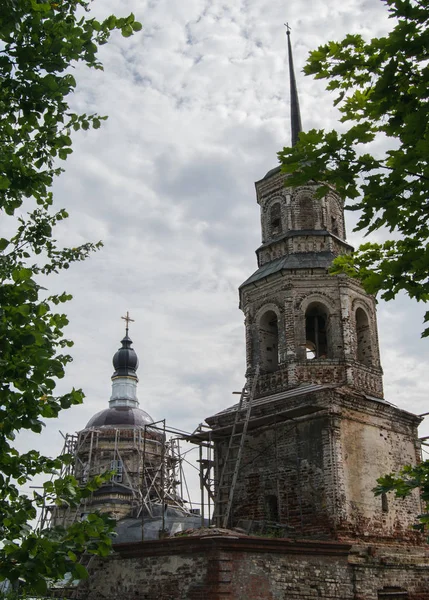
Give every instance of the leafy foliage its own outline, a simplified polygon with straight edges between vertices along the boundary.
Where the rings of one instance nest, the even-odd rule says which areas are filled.
[[[377,495],[393,491],[397,498],[404,498],[410,495],[414,490],[418,489],[422,500],[425,512],[418,516],[419,521],[414,527],[422,532],[426,531],[429,524],[429,461],[426,460],[415,466],[406,466],[397,474],[392,473],[382,477],[377,480],[378,485],[374,489],[374,493]]]
[[[340,42],[329,42],[311,53],[304,70],[307,75],[328,80],[327,89],[335,94],[335,102],[341,113],[341,121],[349,126],[344,132],[315,130],[300,134],[300,139],[294,148],[285,148],[279,154],[285,172],[291,173],[291,185],[301,185],[313,179],[324,182],[318,191],[321,198],[333,184],[341,196],[350,201],[348,209],[361,211],[356,230],[365,230],[369,233],[384,227],[393,235],[393,239],[381,244],[365,244],[352,256],[339,257],[334,264],[334,272],[347,272],[350,276],[359,278],[369,293],[380,292],[383,299],[393,299],[399,291],[405,291],[411,298],[426,302],[429,297],[429,169],[428,165],[429,149],[429,62],[429,6],[424,0],[383,0],[395,24],[388,35],[367,42],[359,35],[348,35]],[[378,152],[374,141],[383,143],[386,150]],[[429,327],[422,335],[429,335]],[[424,320],[429,321],[429,311]]]
[[[51,2],[40,0],[3,0],[0,10],[0,208],[4,220],[8,215],[10,236],[0,238],[0,529],[3,544],[0,550],[0,580],[20,581],[26,592],[45,594],[48,582],[62,579],[67,572],[75,580],[87,575],[79,560],[82,553],[87,552],[104,555],[109,552],[111,523],[105,516],[93,515],[66,530],[60,527],[33,532],[29,524],[44,503],[75,507],[104,481],[99,477],[80,488],[73,476],[59,478],[58,474],[71,458],[67,455],[52,459],[34,450],[20,454],[14,442],[17,433],[24,431],[42,432],[43,419],[56,417],[61,410],[82,402],[83,391],[74,389],[63,395],[55,395],[56,382],[64,376],[66,365],[72,360],[67,350],[73,343],[62,336],[68,318],[56,309],[71,298],[67,293],[51,295],[41,286],[40,280],[88,257],[101,243],[87,243],[75,248],[62,248],[53,237],[55,225],[69,216],[64,209],[54,210],[51,186],[62,170],[57,161],[66,159],[72,151],[71,133],[80,129],[99,128],[104,117],[74,114],[67,99],[77,86],[70,68],[79,61],[94,69],[103,69],[97,55],[99,45],[106,43],[114,30],[120,30],[125,38],[142,28],[132,14],[123,18],[112,16],[102,21],[87,17],[91,5],[83,0],[65,0]],[[38,474],[53,475],[52,480],[45,483],[42,492],[29,497],[19,490]],[[17,213],[25,201],[31,210],[26,216]]]

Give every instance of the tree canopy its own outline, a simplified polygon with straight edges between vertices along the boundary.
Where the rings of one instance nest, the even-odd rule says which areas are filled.
[[[67,350],[73,343],[62,335],[68,319],[58,308],[72,297],[66,293],[51,295],[40,283],[40,277],[53,274],[85,258],[102,244],[89,242],[75,248],[64,248],[54,237],[55,224],[69,216],[65,209],[55,207],[51,186],[62,170],[60,163],[72,153],[72,133],[80,129],[98,128],[105,117],[74,113],[68,99],[77,86],[72,69],[79,61],[94,69],[103,69],[97,54],[100,45],[105,44],[116,29],[126,38],[142,28],[133,15],[120,18],[111,16],[101,22],[90,16],[90,3],[83,0],[2,0],[0,12],[0,206],[4,227],[11,234],[0,238],[0,530],[3,544],[0,550],[0,580],[18,581],[26,592],[45,594],[48,584],[63,578],[68,572],[75,579],[85,576],[85,570],[78,560],[83,551],[104,555],[109,552],[111,541],[108,519],[96,514],[66,530],[60,527],[34,531],[30,525],[40,507],[46,502],[59,505],[76,506],[102,482],[102,477],[81,488],[72,476],[58,478],[58,473],[72,457],[65,455],[52,459],[35,450],[19,453],[15,441],[16,434],[25,430],[37,433],[42,431],[43,419],[56,417],[61,410],[82,402],[83,394],[78,388],[60,396],[55,393],[56,382],[64,376],[66,365],[72,360]],[[20,488],[38,474],[53,476],[40,491],[28,497]],[[30,212],[24,215],[20,211],[24,201]]]
[[[301,134],[295,147],[283,149],[279,154],[284,171],[291,174],[290,184],[301,185],[312,179],[323,183],[318,191],[321,198],[332,185],[347,202],[347,208],[361,211],[356,230],[370,233],[382,228],[390,232],[391,239],[382,243],[364,243],[354,254],[340,257],[334,262],[334,272],[345,272],[352,277],[359,278],[368,292],[390,301],[402,290],[418,301],[426,302],[429,298],[429,119],[429,6],[425,0],[382,0],[387,7],[394,26],[387,35],[367,41],[360,35],[350,33],[341,41],[328,43],[311,52],[304,70],[307,75],[327,80],[327,89],[335,95],[334,102],[341,114],[341,131],[312,130]],[[429,335],[429,326],[422,335]],[[429,310],[424,317],[429,322]],[[373,141],[380,142],[376,148]]]

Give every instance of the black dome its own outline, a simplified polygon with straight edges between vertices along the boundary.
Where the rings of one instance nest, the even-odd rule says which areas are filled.
[[[95,427],[101,427],[116,426],[120,425],[134,427],[141,427],[152,424],[153,420],[150,415],[141,409],[124,406],[119,406],[117,407],[109,408],[97,413],[91,418],[86,427],[86,428]]]
[[[134,350],[131,346],[132,341],[127,335],[121,340],[122,346],[115,354],[113,358],[113,365],[115,370],[112,377],[129,376],[137,378],[136,373],[139,363],[138,358]]]

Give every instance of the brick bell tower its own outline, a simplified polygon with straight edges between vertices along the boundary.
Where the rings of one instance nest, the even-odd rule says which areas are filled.
[[[366,293],[358,282],[343,275],[331,276],[328,269],[335,257],[353,250],[346,240],[343,201],[333,188],[322,200],[315,197],[317,181],[294,189],[287,185],[287,176],[277,167],[268,172],[256,185],[257,201],[261,209],[262,243],[257,251],[258,270],[239,287],[240,306],[245,316],[247,376],[250,398],[207,419],[215,445],[216,519],[218,523],[244,526],[251,522],[280,523],[300,537],[378,540],[385,539],[408,540],[416,535],[410,529],[420,511],[420,500],[417,494],[404,500],[373,496],[377,477],[418,461],[420,456],[417,427],[421,419],[384,401],[376,317],[375,299]],[[301,125],[289,30],[287,34],[290,67],[292,144],[296,144]]]

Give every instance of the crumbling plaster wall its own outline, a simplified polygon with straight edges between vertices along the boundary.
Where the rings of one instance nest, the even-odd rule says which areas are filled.
[[[417,492],[405,499],[395,499],[391,493],[388,499],[388,510],[384,511],[380,497],[375,497],[373,491],[378,477],[401,468],[405,463],[414,464],[420,459],[417,438],[418,418],[387,403],[368,399],[349,390],[317,390],[309,394],[257,405],[252,414],[255,419],[269,418],[277,412],[302,407],[320,407],[321,411],[289,421],[271,419],[268,424],[252,428],[251,423],[245,440],[238,478],[235,489],[232,515],[235,526],[240,520],[253,521],[273,520],[289,525],[294,535],[316,537],[376,540],[385,538],[418,541],[418,536],[411,528],[422,508]],[[225,459],[229,437],[216,440],[215,452],[220,470]],[[214,431],[232,422],[233,412],[209,421]],[[278,519],[272,519],[267,501],[273,495],[277,497]]]
[[[345,530],[359,531],[370,537],[388,535],[395,537],[412,537],[414,533],[410,530],[422,508],[419,493],[415,491],[407,498],[401,499],[395,498],[393,493],[389,494],[383,503],[381,498],[374,495],[373,490],[379,477],[392,472],[397,472],[405,465],[418,463],[420,459],[420,449],[417,437],[417,419],[398,409],[380,406],[370,402],[366,411],[365,403],[358,399],[354,406],[349,399],[345,404],[340,422],[336,421],[333,433],[335,441],[337,459],[340,463],[346,501],[344,519],[342,526]]]

